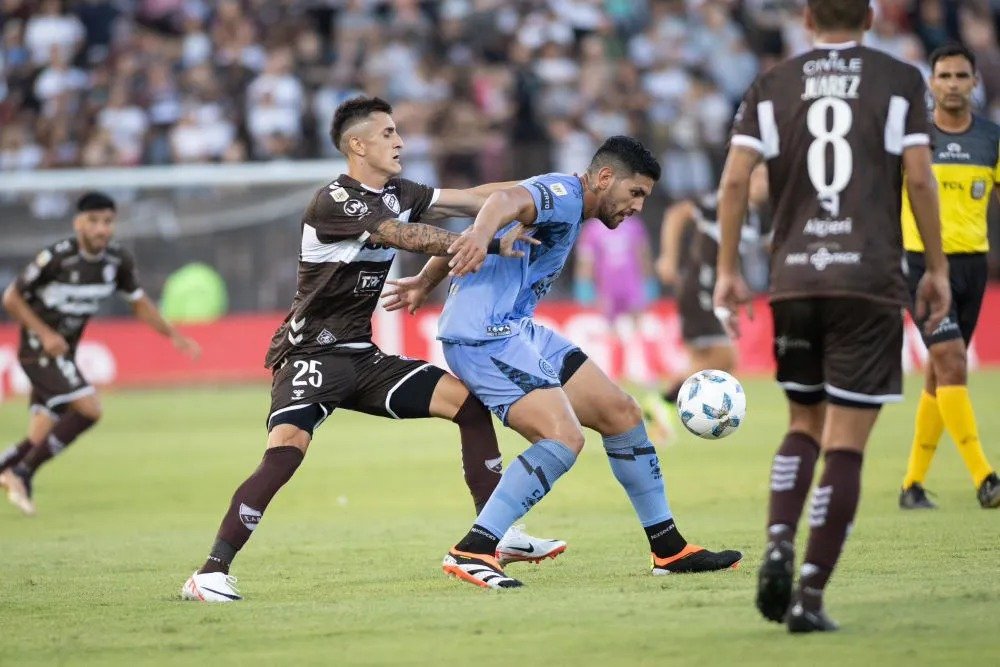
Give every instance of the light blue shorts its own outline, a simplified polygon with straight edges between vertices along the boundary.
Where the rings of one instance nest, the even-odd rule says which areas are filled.
[[[557,387],[561,386],[562,369],[567,356],[580,348],[553,330],[529,321],[523,321],[518,332],[509,337],[473,344],[443,343],[444,356],[453,373],[506,425],[509,408],[518,400],[534,389]]]

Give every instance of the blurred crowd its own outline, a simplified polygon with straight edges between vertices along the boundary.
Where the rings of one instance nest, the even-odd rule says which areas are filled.
[[[550,170],[579,171],[603,137],[624,132],[644,139],[664,159],[663,195],[672,200],[711,188],[714,183],[735,106],[756,74],[779,58],[807,48],[797,0],[277,0],[0,0],[0,170],[292,159],[332,156],[328,132],[333,110],[342,100],[363,92],[391,100],[405,142],[404,165],[409,178],[453,186]],[[977,53],[983,78],[981,112],[1000,117],[1000,51],[996,39],[1000,0],[876,0],[877,22],[868,43],[906,60],[922,64],[929,49],[959,38]]]

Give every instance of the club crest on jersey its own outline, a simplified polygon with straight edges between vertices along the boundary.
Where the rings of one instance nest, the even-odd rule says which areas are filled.
[[[327,329],[323,329],[317,337],[317,342],[322,345],[327,345],[332,343],[337,340],[335,336]]]
[[[557,375],[556,372],[552,365],[545,359],[540,359],[538,363],[539,367],[543,374],[556,379]]]
[[[400,204],[398,199],[396,195],[391,193],[387,193],[383,195],[382,199],[385,205],[396,214],[398,215],[400,211]]]
[[[102,270],[102,278],[105,283],[109,283],[114,282],[117,272],[117,267],[110,264],[106,264]]]
[[[985,180],[977,180],[973,182],[970,194],[971,194],[972,198],[978,200],[983,198],[986,194],[987,184]]]
[[[367,204],[360,200],[356,199],[349,199],[344,205],[344,213],[351,216],[359,217],[364,215],[368,212],[368,208]]]
[[[387,271],[359,271],[358,280],[354,289],[354,295],[376,294],[381,293],[382,285],[387,275]]]
[[[346,201],[349,199],[349,195],[346,190],[342,187],[337,187],[331,186],[330,196],[334,199],[335,202],[341,203]]]

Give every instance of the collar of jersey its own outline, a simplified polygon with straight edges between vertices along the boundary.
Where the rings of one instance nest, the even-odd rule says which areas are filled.
[[[853,40],[845,42],[837,43],[822,43],[820,42],[814,43],[813,48],[817,50],[844,50],[858,46],[857,42]]]
[[[375,189],[362,183],[346,174],[344,174],[336,180],[339,182],[345,180],[350,181],[347,184],[353,187],[359,187],[372,193],[377,194],[381,194],[384,192],[384,188],[380,189]]]

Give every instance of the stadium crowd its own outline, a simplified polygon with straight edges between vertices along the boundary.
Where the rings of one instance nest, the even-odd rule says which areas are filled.
[[[796,0],[444,0],[439,2],[355,0],[0,0],[0,170],[309,158],[333,154],[326,132],[335,105],[362,90],[394,102],[405,141],[408,176],[428,183],[452,185],[510,177],[514,146],[520,174],[563,169],[583,163],[603,137],[621,132],[641,137],[665,159],[664,194],[671,200],[713,187],[735,105],[759,69],[806,46]],[[877,0],[878,18],[870,43],[908,61],[921,64],[927,51],[950,39],[962,39],[981,59],[983,109],[1000,117],[1000,52],[996,37],[1000,1]]]

